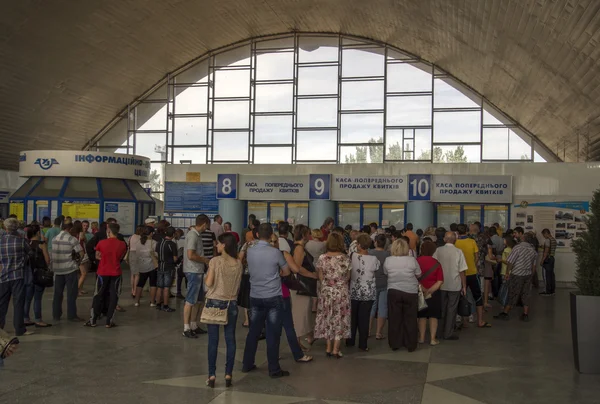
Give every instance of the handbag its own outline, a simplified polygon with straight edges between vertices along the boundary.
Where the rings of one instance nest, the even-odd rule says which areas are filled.
[[[428,305],[425,298],[421,285],[419,285],[418,290],[418,311],[421,311],[428,308]]]
[[[301,288],[297,291],[297,295],[307,296],[314,297],[318,297],[317,284],[317,279],[309,278],[299,274],[295,274],[297,280]]]
[[[54,275],[53,271],[47,268],[35,268],[33,272],[33,281],[34,285],[40,286],[46,288],[53,287],[53,283]]]
[[[462,295],[461,294],[459,301],[458,307],[457,310],[457,314],[462,317],[467,317],[471,315],[471,305],[468,300],[466,296]]]
[[[231,301],[229,300],[227,301],[227,305],[225,308],[215,307],[207,307],[206,304],[209,300],[207,297],[205,300],[205,304],[202,311],[200,321],[205,324],[222,325],[228,325],[228,311]],[[211,270],[215,271],[216,267]]]

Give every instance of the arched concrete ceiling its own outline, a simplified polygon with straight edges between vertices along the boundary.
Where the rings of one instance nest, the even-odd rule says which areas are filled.
[[[592,0],[157,0],[105,0],[101,1],[45,0],[3,1],[0,22],[0,168],[17,169],[17,151],[34,148],[80,148],[129,103],[172,70],[209,51],[250,37],[294,31],[345,33],[386,42],[436,64],[476,90],[535,135],[560,157],[573,162],[588,143],[580,134],[592,136],[592,143],[600,126],[595,121],[600,100],[600,29],[600,1]]]

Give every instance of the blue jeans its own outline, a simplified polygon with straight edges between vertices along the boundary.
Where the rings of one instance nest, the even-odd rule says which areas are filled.
[[[249,316],[250,326],[246,341],[243,360],[243,369],[250,370],[255,364],[255,359],[259,338],[266,321],[266,337],[268,366],[269,374],[273,375],[281,371],[279,363],[279,350],[283,318],[283,298],[279,296],[263,299],[250,297],[250,303]]]
[[[25,286],[25,297],[24,314],[24,318],[25,322],[31,321],[30,312],[31,304],[33,300],[33,306],[34,316],[35,322],[42,322],[42,299],[45,288],[44,286],[30,284]]]
[[[371,318],[375,318],[375,317],[387,319],[388,314],[387,295],[387,287],[379,289],[376,290],[376,297],[373,304],[370,315]]]
[[[542,263],[543,273],[543,277],[545,285],[545,292],[550,294],[555,293],[556,284],[554,266],[555,268],[555,257],[550,256]]]
[[[235,332],[238,315],[237,301],[230,301],[228,309],[228,323],[224,327],[224,333],[227,350],[226,356],[225,375],[232,375],[235,360],[236,346]],[[219,340],[219,325],[211,324],[207,324],[208,338],[208,373],[209,377],[216,376],[216,365]],[[218,307],[222,309],[227,308],[228,301],[212,299],[208,299],[206,303],[205,307]]]
[[[55,275],[54,284],[53,307],[53,319],[58,320],[62,317],[62,307],[63,297],[65,286],[67,291],[67,318],[70,320],[77,318],[77,309],[76,302],[78,294],[78,286],[79,272],[78,270],[65,275]]]
[[[13,321],[16,336],[23,335],[26,331],[23,320],[23,315],[25,296],[25,283],[23,279],[16,280],[10,281],[0,283],[0,328],[5,329],[6,317],[11,296],[13,300],[13,308],[14,312]]]
[[[283,298],[282,326],[285,331],[288,343],[295,361],[297,361],[304,357],[304,353],[300,347],[293,322],[291,297]]]

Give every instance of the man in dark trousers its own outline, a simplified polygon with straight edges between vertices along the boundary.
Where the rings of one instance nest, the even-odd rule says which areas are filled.
[[[107,231],[107,238],[98,242],[96,248],[95,257],[99,262],[98,266],[95,293],[93,301],[93,306],[90,320],[85,324],[86,326],[95,327],[98,318],[102,313],[105,303],[105,299],[108,298],[108,309],[106,317],[106,328],[111,328],[115,326],[114,319],[114,315],[117,305],[122,282],[122,277],[121,262],[125,255],[127,250],[126,243],[118,239],[120,227],[115,223],[109,223]]]

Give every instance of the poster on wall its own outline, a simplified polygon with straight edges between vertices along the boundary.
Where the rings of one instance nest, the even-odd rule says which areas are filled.
[[[9,212],[12,216],[13,214],[17,216],[18,220],[24,220],[24,203],[20,202],[11,202],[9,208]]]
[[[514,227],[522,227],[526,231],[534,231],[540,241],[543,241],[542,230],[549,229],[557,241],[557,247],[564,248],[570,248],[572,241],[580,237],[582,233],[587,230],[584,220],[589,211],[589,202],[578,202],[568,201],[566,202],[541,202],[518,205],[514,205],[512,222]]]
[[[85,201],[79,201],[75,202],[62,202],[62,215],[66,216],[70,216],[74,220],[87,220],[91,222],[94,221],[99,221],[99,216],[100,206],[98,203]]]
[[[131,235],[135,233],[135,202],[104,202],[104,221],[108,218],[115,218],[120,226],[120,232],[124,235]]]

